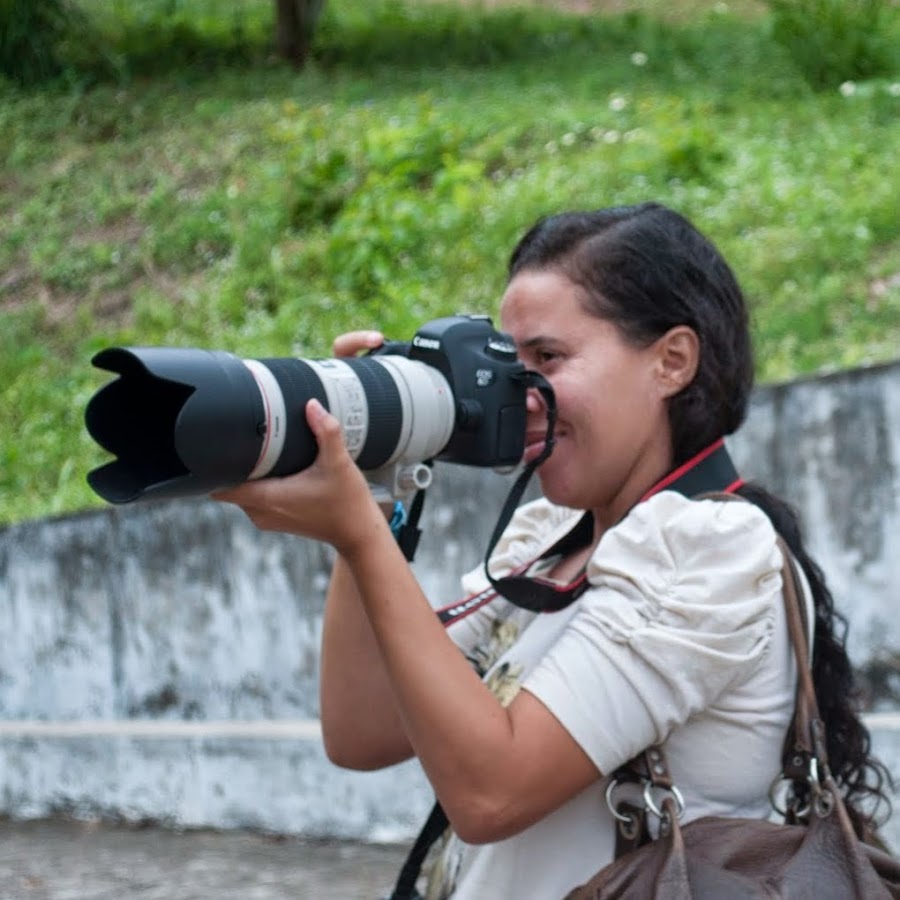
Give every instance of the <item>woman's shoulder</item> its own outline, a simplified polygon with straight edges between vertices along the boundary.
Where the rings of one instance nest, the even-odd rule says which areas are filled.
[[[622,521],[603,536],[588,565],[588,577],[592,584],[628,581],[655,607],[669,606],[677,596],[684,605],[698,610],[713,605],[754,601],[767,606],[778,592],[782,559],[775,530],[764,512],[750,502],[713,499],[690,499],[672,491],[663,491],[636,506]]]
[[[662,491],[635,506],[624,519],[606,533],[598,546],[598,550],[608,554],[611,547],[629,547],[661,559],[677,559],[685,563],[711,556],[720,557],[724,552],[753,557],[755,552],[768,550],[777,544],[777,535],[771,522],[762,509],[747,501],[717,497],[693,499],[674,491]]]

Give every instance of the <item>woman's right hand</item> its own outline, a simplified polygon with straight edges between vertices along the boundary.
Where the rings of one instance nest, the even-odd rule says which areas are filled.
[[[329,543],[341,552],[361,543],[360,534],[367,535],[372,531],[371,522],[367,522],[364,512],[372,498],[371,490],[347,453],[340,425],[318,400],[310,400],[305,407],[306,419],[318,446],[316,460],[304,470],[287,476],[248,482],[213,494],[214,499],[239,505],[259,529],[296,534]],[[359,330],[340,335],[333,342],[333,356],[348,358],[361,352],[378,348],[384,343],[384,336],[377,330]],[[381,507],[383,513],[389,515],[393,508],[391,503],[389,508]],[[358,513],[349,517],[344,511],[353,509]]]

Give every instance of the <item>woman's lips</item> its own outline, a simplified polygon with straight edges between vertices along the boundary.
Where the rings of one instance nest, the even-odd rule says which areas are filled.
[[[522,459],[525,464],[531,463],[535,459],[542,453],[545,445],[545,441],[541,440],[540,441],[526,444]]]
[[[546,443],[546,430],[526,433],[525,446],[523,453],[523,462],[526,464],[531,462],[539,456],[544,451]]]

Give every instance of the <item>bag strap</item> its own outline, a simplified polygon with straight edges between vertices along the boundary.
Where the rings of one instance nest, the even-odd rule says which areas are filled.
[[[829,772],[824,725],[820,714],[811,672],[808,615],[803,597],[802,582],[796,559],[783,537],[779,534],[776,539],[782,558],[782,590],[787,628],[796,663],[797,673],[797,687],[794,715],[782,753],[782,777],[790,781],[797,782],[813,780],[817,782]],[[738,495],[717,492],[702,495],[698,499],[706,498],[729,501],[738,500],[748,501]]]
[[[793,649],[798,675],[795,710],[782,754],[782,779],[797,783],[806,782],[816,794],[823,778],[830,781],[824,727],[820,714],[811,673],[806,609],[801,597],[800,580],[795,559],[785,540],[778,534],[776,543],[782,555],[782,589],[788,634]],[[647,842],[650,838],[647,822],[648,809],[657,815],[666,804],[653,800],[653,792],[662,793],[665,799],[672,796],[679,817],[684,808],[683,801],[675,786],[663,745],[659,744],[649,748],[613,773],[607,793],[607,803],[617,822],[615,858]],[[619,782],[637,780],[644,783],[644,809],[626,800],[613,806],[613,792]],[[746,500],[738,495],[718,492],[700,495],[694,499]]]

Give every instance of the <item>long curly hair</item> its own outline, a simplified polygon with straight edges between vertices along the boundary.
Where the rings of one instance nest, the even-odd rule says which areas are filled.
[[[524,269],[550,269],[560,272],[581,288],[586,311],[615,324],[627,341],[646,347],[676,325],[688,325],[698,334],[700,349],[699,369],[690,385],[670,400],[669,411],[674,466],[680,465],[719,438],[734,433],[744,421],[753,385],[754,365],[747,306],[736,277],[716,247],[683,216],[657,203],[558,214],[538,221],[521,239],[509,259],[509,279]],[[821,570],[806,551],[797,513],[786,503],[759,485],[747,484],[738,492],[763,510],[789,546],[811,586],[815,607],[813,678],[827,736],[827,752],[832,773],[843,791],[849,812],[860,834],[873,829],[880,805],[890,808],[887,789],[893,785],[888,771],[871,753],[871,737],[859,715],[860,699],[846,647],[847,620],[838,612]]]

